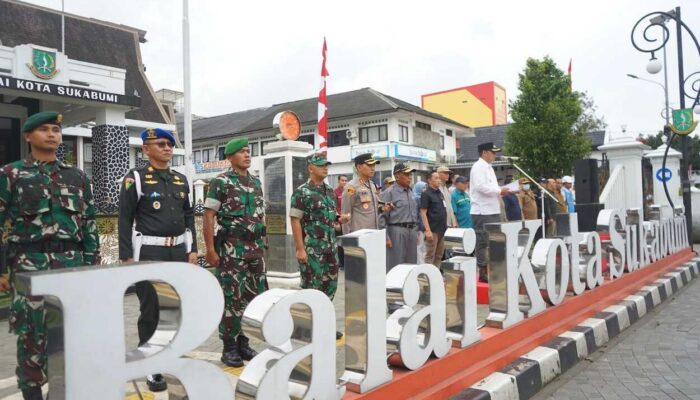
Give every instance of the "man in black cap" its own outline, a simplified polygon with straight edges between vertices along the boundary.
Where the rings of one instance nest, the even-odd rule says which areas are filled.
[[[494,171],[491,165],[496,157],[496,153],[502,151],[491,142],[487,142],[477,146],[480,158],[473,166],[470,172],[471,195],[472,203],[471,213],[477,240],[475,250],[479,270],[480,280],[484,282],[488,281],[487,269],[488,261],[487,256],[488,236],[484,226],[488,223],[501,223],[500,212],[500,197],[510,192],[507,187],[500,187]]]
[[[342,225],[343,234],[347,234],[362,229],[380,229],[380,224],[379,215],[380,211],[378,202],[379,196],[379,190],[371,178],[374,176],[376,164],[380,164],[378,160],[374,159],[371,153],[367,153],[356,156],[354,160],[355,166],[357,173],[357,177],[346,184],[341,204],[342,208],[341,215],[345,216],[349,214],[350,218],[349,222]],[[385,207],[383,211],[388,212],[391,207]]]
[[[168,165],[172,158],[175,139],[171,133],[160,128],[144,130],[141,134],[143,152],[148,156],[149,162],[146,166],[130,170],[124,177],[120,191],[120,210],[118,222],[119,234],[119,258],[123,261],[176,261],[197,264],[197,249],[193,236],[195,232],[194,211],[189,199],[189,186],[185,175],[170,169]],[[140,301],[140,315],[138,321],[139,346],[145,345],[155,332],[159,321],[159,305],[157,292],[149,280],[135,283],[135,291]],[[149,390],[156,392],[167,390],[167,383],[161,374],[148,375],[146,380]]]
[[[382,194],[382,200],[387,204],[391,205],[391,211],[381,215],[386,225],[387,241],[386,267],[387,272],[396,265],[406,263],[414,265],[417,261],[417,216],[416,205],[410,184],[414,169],[407,166],[403,163],[399,163],[394,166],[393,172],[395,184]]]

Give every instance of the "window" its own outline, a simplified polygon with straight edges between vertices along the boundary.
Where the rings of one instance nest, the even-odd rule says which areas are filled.
[[[259,147],[257,142],[253,142],[255,143],[249,143],[250,150],[251,154],[251,156],[258,156],[259,154]]]
[[[432,128],[430,124],[425,123],[418,121],[416,121],[415,124],[416,127],[427,130],[432,130]]]
[[[314,139],[314,135],[303,135],[298,138],[298,141],[303,142],[309,143],[310,145],[314,146],[315,142]]]
[[[337,130],[339,131],[328,132],[328,147],[334,147],[345,146],[350,144],[349,140],[346,134],[347,130]]]
[[[197,150],[198,151],[194,151],[193,154],[194,162],[196,163],[200,163],[201,161],[201,151]]]
[[[218,160],[225,160],[226,156],[225,155],[225,147],[218,147]]]
[[[360,143],[367,143],[383,141],[387,141],[387,125],[381,125],[379,126],[367,127],[359,129],[360,139]]]
[[[83,138],[83,170],[88,178],[92,180],[93,174],[93,146],[90,138]]]
[[[262,141],[260,142],[261,150],[261,154],[263,155],[267,154],[265,150],[265,146],[268,144],[274,142],[272,141]]]
[[[445,137],[441,135],[440,136],[440,148],[444,150],[445,148]]]
[[[408,142],[408,128],[407,126],[399,125],[399,141],[404,142]]]
[[[203,149],[202,152],[202,162],[208,162],[213,161],[212,158],[213,149]]]
[[[171,166],[175,167],[179,166],[184,165],[184,155],[173,155],[172,161],[171,162]]]
[[[450,129],[446,129],[446,136],[452,137],[453,135],[453,131]]]

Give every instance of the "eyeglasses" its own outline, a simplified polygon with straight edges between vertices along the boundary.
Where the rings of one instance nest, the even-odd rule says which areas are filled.
[[[169,141],[164,141],[166,142],[159,142],[145,143],[148,145],[155,145],[159,147],[157,148],[163,149],[167,146],[169,148],[173,148],[174,146],[174,144]]]

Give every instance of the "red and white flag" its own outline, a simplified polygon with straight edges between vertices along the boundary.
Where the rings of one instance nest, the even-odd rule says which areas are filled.
[[[326,59],[327,47],[325,37],[324,38],[322,53],[321,84],[318,101],[318,128],[317,139],[316,141],[321,152],[325,152],[327,147],[327,106],[326,83],[326,78],[329,74],[326,68]]]
[[[572,60],[571,58],[569,63],[568,70],[568,75],[570,83],[570,90],[572,90]]]

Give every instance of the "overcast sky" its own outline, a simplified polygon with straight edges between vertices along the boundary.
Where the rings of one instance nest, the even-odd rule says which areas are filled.
[[[663,73],[649,75],[645,69],[649,55],[633,49],[629,34],[637,20],[647,13],[681,7],[684,22],[700,36],[700,1],[680,0],[675,2],[651,0],[597,1],[400,1],[258,1],[190,0],[193,113],[208,116],[318,96],[322,38],[328,41],[329,94],[369,87],[418,105],[422,94],[494,80],[506,88],[509,101],[516,99],[518,78],[528,57],[551,56],[563,71],[573,59],[573,86],[575,90],[590,92],[613,135],[620,133],[623,124],[629,132],[653,133],[662,127],[663,91],[659,86],[626,77],[627,72],[663,83]],[[180,0],[65,0],[66,12],[123,24],[146,30],[148,42],[141,47],[149,79],[154,88],[182,89],[182,4]],[[673,106],[679,106],[677,58],[673,25],[673,39],[669,45],[669,97]],[[685,74],[700,70],[700,55],[691,46],[691,38],[684,35]],[[61,9],[61,0],[30,0],[35,4]]]

